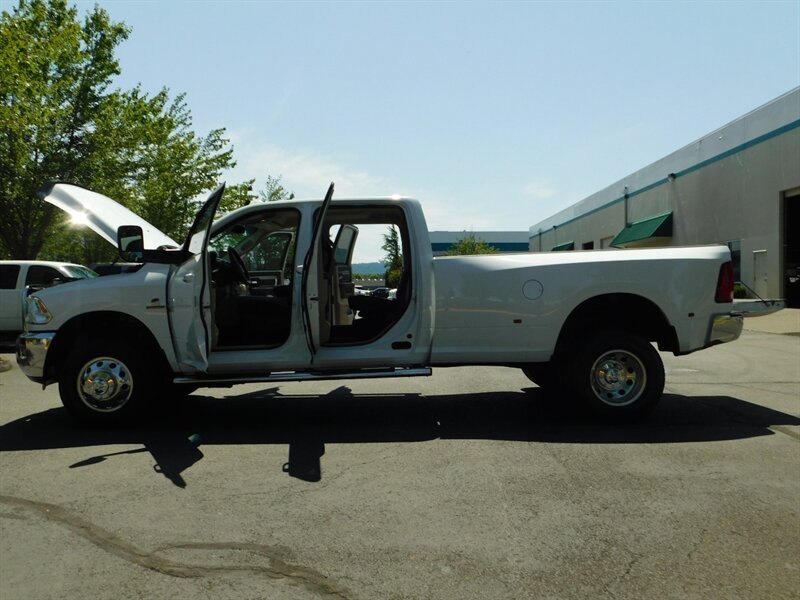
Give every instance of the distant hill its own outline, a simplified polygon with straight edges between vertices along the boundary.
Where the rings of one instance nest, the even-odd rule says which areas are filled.
[[[352,263],[352,270],[353,274],[367,275],[372,274],[378,274],[383,275],[385,272],[385,266],[380,262],[373,262],[369,263]]]

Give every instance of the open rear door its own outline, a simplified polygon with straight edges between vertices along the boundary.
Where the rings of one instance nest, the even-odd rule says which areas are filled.
[[[352,325],[354,318],[354,312],[350,307],[349,298],[354,295],[354,286],[352,278],[352,257],[359,230],[356,226],[349,224],[342,224],[337,233],[330,259],[326,269],[329,275],[329,303],[330,307],[328,312],[332,326]]]
[[[311,242],[303,264],[302,283],[302,310],[307,342],[313,364],[314,356],[321,345],[320,316],[320,309],[321,301],[328,290],[320,290],[319,279],[319,269],[322,264],[321,249],[322,242],[328,244],[330,240],[323,240],[322,230],[324,225],[325,216],[332,199],[335,183],[331,182],[321,207],[316,214]]]
[[[172,340],[181,367],[186,370],[203,372],[207,370],[210,344],[210,333],[212,325],[210,278],[207,250],[211,226],[219,203],[225,188],[224,183],[214,190],[199,211],[183,247],[184,261],[171,273],[168,285],[168,308]]]

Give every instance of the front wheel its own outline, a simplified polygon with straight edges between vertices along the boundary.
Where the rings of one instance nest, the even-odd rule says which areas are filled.
[[[659,354],[649,342],[640,336],[626,331],[602,331],[594,334],[582,342],[565,366],[565,379],[573,395],[593,412],[604,416],[625,418],[642,416],[653,409],[662,396],[664,385],[664,368]]]
[[[142,412],[151,396],[154,374],[146,372],[141,356],[137,349],[110,339],[96,339],[78,342],[63,366],[59,379],[59,392],[63,405],[72,416],[81,421],[96,424],[116,424],[130,421]]]

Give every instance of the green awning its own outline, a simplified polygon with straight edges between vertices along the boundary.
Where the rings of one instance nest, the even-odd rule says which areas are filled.
[[[574,250],[574,241],[565,242],[557,245],[552,248],[551,251],[565,251]]]
[[[672,211],[629,224],[614,238],[610,244],[613,247],[625,247],[636,246],[657,245],[659,241],[665,241],[672,236],[673,222]]]

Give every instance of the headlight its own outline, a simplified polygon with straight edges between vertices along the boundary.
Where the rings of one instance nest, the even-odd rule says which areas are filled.
[[[26,301],[27,303],[27,309],[25,317],[27,323],[34,324],[46,324],[52,320],[52,316],[43,301],[38,296],[29,296]]]

